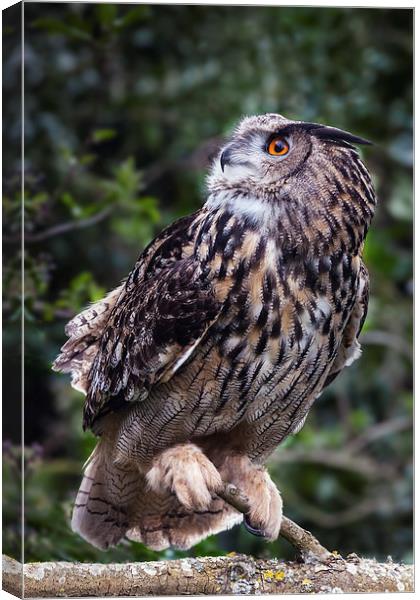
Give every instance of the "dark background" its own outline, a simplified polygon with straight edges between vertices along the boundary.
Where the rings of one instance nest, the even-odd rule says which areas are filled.
[[[369,315],[363,331],[364,354],[358,362],[339,377],[317,402],[300,434],[287,440],[272,457],[269,468],[283,495],[286,514],[314,532],[332,551],[412,561],[412,111],[412,10],[293,8],[59,4],[25,4],[25,313],[25,454],[26,560],[123,560],[186,555],[180,552],[155,553],[129,541],[106,553],[95,550],[71,532],[68,519],[84,461],[95,444],[92,434],[81,432],[82,396],[70,388],[68,377],[52,373],[50,366],[65,338],[63,326],[75,313],[117,285],[129,271],[142,248],[163,226],[201,206],[206,168],[221,139],[242,115],[277,111],[291,118],[322,122],[354,132],[376,142],[362,153],[375,181],[379,199],[378,210],[365,246],[365,258],[371,274],[372,292]],[[16,19],[5,17],[3,25],[5,142],[4,147],[4,385],[4,552],[18,555],[18,527],[12,520],[19,498],[19,370],[20,308],[19,233],[21,215],[19,95],[20,53]],[[252,553],[256,556],[294,556],[291,547],[282,540],[268,545],[239,528],[207,540],[186,554],[220,554],[232,551]]]

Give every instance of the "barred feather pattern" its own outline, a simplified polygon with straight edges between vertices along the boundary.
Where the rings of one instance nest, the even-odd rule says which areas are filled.
[[[349,180],[347,195],[332,187],[329,205],[306,225],[292,204],[271,228],[262,234],[254,224],[223,209],[198,215],[194,254],[214,282],[215,296],[223,307],[217,319],[196,350],[193,358],[174,378],[151,389],[146,400],[133,406],[123,423],[117,453],[119,460],[149,460],[155,452],[181,440],[224,434],[228,445],[236,447],[235,437],[229,432],[241,430],[240,445],[254,459],[262,461],[305,417],[313,401],[326,383],[331,367],[337,374],[358,350],[356,335],[366,309],[367,272],[360,257],[361,243],[373,209],[368,203],[358,203],[359,214],[352,209],[357,192]],[[341,214],[346,211],[350,214],[346,220]]]
[[[84,423],[101,437],[102,449],[86,473],[86,482],[103,483],[102,503],[110,503],[106,516],[115,532],[100,534],[100,519],[91,518],[96,506],[88,485],[78,498],[74,515],[75,530],[103,548],[125,535],[158,549],[171,545],[186,548],[211,533],[227,528],[243,519],[212,492],[212,503],[204,510],[185,510],[173,488],[157,492],[148,487],[146,475],[156,457],[179,444],[192,443],[222,472],[229,457],[244,456],[250,461],[241,477],[244,487],[253,470],[261,468],[278,444],[301,427],[313,402],[333,379],[361,353],[358,338],[367,310],[369,279],[362,258],[363,243],[374,211],[376,200],[370,177],[356,150],[346,141],[322,139],[312,145],[322,149],[310,163],[311,148],[280,188],[268,185],[258,198],[240,187],[214,184],[204,208],[170,226],[145,249],[126,281],[101,304],[80,315],[67,330],[70,336],[55,364],[57,369],[72,371],[86,393]],[[137,483],[128,503],[112,496],[112,482],[118,472]],[[124,521],[113,513],[115,506],[123,507],[126,517]],[[116,473],[104,476],[104,463]]]

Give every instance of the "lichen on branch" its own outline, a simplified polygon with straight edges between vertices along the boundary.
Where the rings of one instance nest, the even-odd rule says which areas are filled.
[[[408,592],[414,589],[414,567],[388,562],[384,564],[350,555],[346,560],[334,555],[326,562],[313,562],[304,564],[293,562],[285,562],[274,559],[262,560],[242,555],[230,555],[222,557],[190,558],[177,560],[115,564],[95,564],[62,562],[32,563],[25,564],[23,569],[25,597],[114,597],[129,596],[238,594],[242,595],[263,594],[358,592]],[[3,555],[3,588],[14,595],[21,595],[21,580],[22,568],[20,563]]]

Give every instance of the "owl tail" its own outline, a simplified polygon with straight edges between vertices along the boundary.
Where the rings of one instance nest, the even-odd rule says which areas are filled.
[[[92,545],[103,550],[115,545],[123,538],[129,526],[129,518],[132,505],[137,501],[141,492],[142,482],[141,476],[138,471],[115,465],[108,459],[109,455],[101,440],[96,447],[93,453],[86,463],[84,476],[75,501],[71,524],[72,529]]]
[[[105,451],[100,441],[86,465],[83,480],[75,501],[71,525],[74,531],[95,547],[104,550],[117,544],[124,537],[144,544],[154,550],[161,550],[171,547],[186,550],[208,536],[225,530],[242,521],[243,516],[219,498],[214,498],[207,510],[192,512],[185,509],[177,500],[173,494],[159,495],[149,490],[144,477],[138,470],[115,464],[108,459],[109,453]]]

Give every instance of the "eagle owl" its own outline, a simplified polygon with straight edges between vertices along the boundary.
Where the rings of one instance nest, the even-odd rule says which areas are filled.
[[[84,422],[100,439],[87,464],[72,516],[72,529],[100,549],[117,544],[124,536],[158,550],[171,546],[186,549],[208,536],[243,522],[250,531],[273,541],[278,536],[282,517],[282,499],[263,464],[282,440],[301,429],[311,405],[329,383],[360,354],[358,336],[366,314],[368,297],[368,275],[361,258],[363,243],[374,211],[375,197],[371,179],[354,145],[370,142],[333,127],[287,119],[277,113],[243,118],[214,162],[208,180],[208,195],[202,209],[171,224],[148,245],[123,284],[74,318],[65,329],[69,337],[53,367],[72,374],[72,386],[85,393]],[[224,482],[234,483],[248,496],[252,510],[244,517],[218,495]]]

